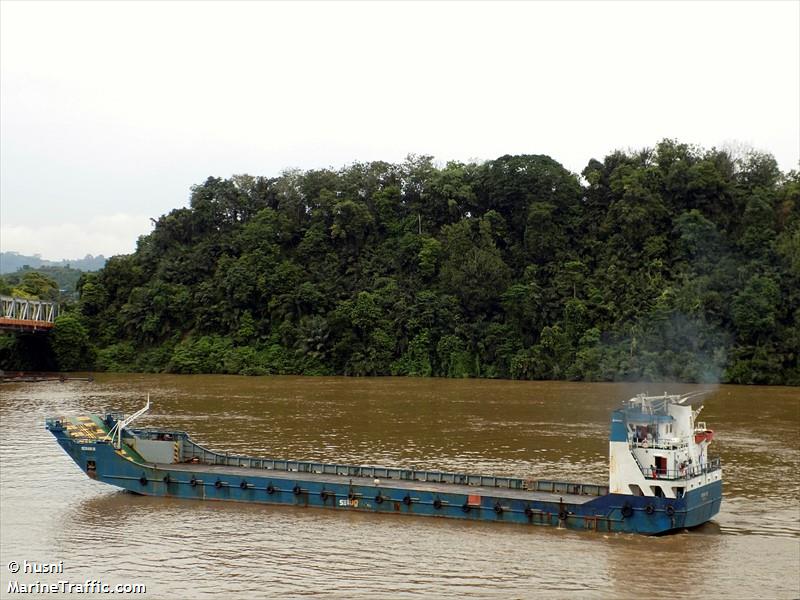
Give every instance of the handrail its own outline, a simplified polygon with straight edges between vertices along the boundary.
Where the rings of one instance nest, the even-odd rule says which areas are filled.
[[[666,480],[687,480],[700,475],[713,472],[717,470],[721,469],[721,460],[717,457],[702,465],[692,466],[688,466],[684,469],[680,470],[659,470],[652,467],[648,468],[643,467],[637,460],[637,463],[642,473],[646,479],[655,480],[661,479]]]
[[[644,440],[638,441],[633,437],[629,435],[629,447],[632,448],[657,449],[672,450],[684,448],[689,446],[688,438],[673,438],[666,441],[662,441]]]
[[[366,466],[281,459],[257,458],[241,455],[231,455],[210,450],[198,444],[185,435],[183,439],[181,458],[183,462],[192,462],[196,460],[199,464],[229,466],[277,471],[325,474],[374,479],[390,479],[442,483],[526,490],[536,488],[536,482],[519,478],[500,476],[490,476],[477,474],[370,466]]]
[[[608,486],[593,484],[580,484],[568,482],[542,480],[538,480],[531,483],[527,488],[536,491],[575,495],[600,496],[607,495],[609,491]]]

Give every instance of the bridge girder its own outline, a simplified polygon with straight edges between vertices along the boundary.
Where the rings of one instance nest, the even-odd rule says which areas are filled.
[[[46,332],[53,328],[55,319],[58,314],[58,303],[7,296],[0,296],[0,330],[37,332],[42,331]]]

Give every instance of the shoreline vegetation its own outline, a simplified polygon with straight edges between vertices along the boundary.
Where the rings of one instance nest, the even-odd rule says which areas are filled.
[[[781,172],[772,156],[754,151],[737,154],[664,140],[651,149],[612,153],[602,161],[591,160],[579,176],[545,155],[504,156],[484,163],[434,163],[431,157],[411,156],[401,163],[356,163],[338,170],[286,171],[277,177],[210,178],[192,188],[190,205],[159,217],[151,234],[140,237],[134,254],[111,257],[102,270],[80,276],[77,301],[68,302],[51,336],[0,335],[0,368],[7,370],[101,370],[127,372],[340,375],[395,375],[603,381],[650,380],[800,385],[800,175]],[[44,277],[2,284],[2,293],[53,294]]]

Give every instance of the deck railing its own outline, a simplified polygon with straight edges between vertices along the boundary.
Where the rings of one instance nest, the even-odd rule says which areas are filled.
[[[528,488],[535,491],[546,492],[561,494],[600,496],[608,494],[608,486],[592,484],[579,484],[567,482],[539,480],[531,483]]]
[[[279,459],[256,458],[215,452],[202,447],[187,439],[183,443],[182,458],[183,462],[192,462],[194,458],[200,463],[210,465],[218,465],[289,472],[324,474],[373,479],[390,479],[414,481],[457,484],[514,489],[526,489],[526,480],[518,478],[480,475],[463,473],[380,467]]]
[[[197,462],[201,464],[227,466],[301,473],[328,474],[358,478],[381,479],[427,482],[550,492],[563,494],[602,495],[609,493],[607,486],[548,481],[537,481],[518,478],[453,472],[351,465],[346,464],[259,458],[215,452],[201,446],[185,436],[183,440],[180,459],[184,462]]]
[[[681,439],[679,438],[672,438],[656,440],[651,440],[637,439],[634,435],[629,435],[628,440],[630,449],[637,448],[670,450],[674,450],[688,447],[688,438]]]
[[[703,474],[710,473],[721,469],[721,462],[720,458],[714,458],[702,465],[689,465],[685,468],[676,470],[648,468],[644,467],[637,461],[638,466],[646,479],[655,480],[659,479],[666,480],[685,480],[693,478]]]

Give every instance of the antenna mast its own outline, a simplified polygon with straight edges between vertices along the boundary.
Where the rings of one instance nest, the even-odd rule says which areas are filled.
[[[145,406],[141,409],[129,417],[125,419],[117,421],[111,431],[105,436],[104,440],[111,439],[115,448],[119,450],[121,447],[121,437],[123,429],[148,411],[150,406],[150,395],[148,392]]]

